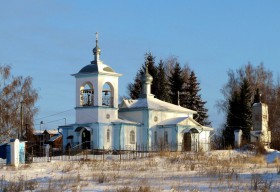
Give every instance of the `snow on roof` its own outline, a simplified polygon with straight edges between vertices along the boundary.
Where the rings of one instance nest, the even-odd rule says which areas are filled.
[[[117,119],[111,122],[115,124],[119,124],[123,123],[128,124],[141,125],[141,123],[137,122],[135,122],[127,120],[124,118],[120,116],[119,119]]]
[[[58,130],[56,129],[52,129],[54,130],[45,130],[50,134],[58,134]]]
[[[214,129],[212,127],[202,126],[203,128],[203,130],[213,131]]]
[[[120,109],[124,109],[126,108],[130,109],[141,108],[146,108],[156,110],[163,110],[172,111],[189,113],[196,114],[197,112],[183,107],[166,102],[153,97],[148,97],[146,98],[141,98],[134,100],[128,99],[124,99],[120,106]]]
[[[56,129],[52,129],[54,130],[36,130],[34,131],[34,135],[40,135],[44,133],[45,131],[49,134],[55,135],[53,134],[58,134],[58,130]]]
[[[186,120],[190,122],[185,122],[185,124],[193,127],[201,129],[205,131],[212,131],[213,129],[213,128],[205,126],[203,126],[193,119],[194,118],[188,117],[178,117],[174,118],[171,118],[163,121],[156,125],[158,125],[158,126],[175,125],[181,124]]]
[[[176,125],[188,118],[189,117],[179,117],[175,118],[171,118],[163,121],[158,124],[159,125]]]
[[[53,142],[54,141],[59,138],[63,136],[60,134],[56,134],[55,136],[51,137],[49,141]]]
[[[39,130],[35,130],[34,133],[34,135],[41,135],[44,131]]]

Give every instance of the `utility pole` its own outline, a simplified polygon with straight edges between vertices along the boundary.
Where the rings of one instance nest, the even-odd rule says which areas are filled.
[[[19,140],[22,139],[22,135],[23,121],[23,101],[21,101],[20,104],[20,130],[18,130],[18,138]]]
[[[26,134],[25,132],[26,137],[26,141],[28,141],[28,127],[27,118],[26,120],[25,126],[26,130]]]

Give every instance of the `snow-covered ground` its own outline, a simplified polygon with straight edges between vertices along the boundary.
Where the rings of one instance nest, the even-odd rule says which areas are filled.
[[[256,156],[249,152],[242,152],[234,150],[224,150],[222,151],[212,151],[208,153],[170,153],[168,152],[143,156],[123,155],[121,162],[119,156],[107,155],[102,160],[102,156],[92,156],[58,157],[54,158],[48,163],[45,158],[36,159],[30,164],[22,165],[17,168],[0,164],[0,191],[96,191],[173,191],[251,191],[255,190],[262,191],[280,191],[280,152],[271,150],[266,156]]]

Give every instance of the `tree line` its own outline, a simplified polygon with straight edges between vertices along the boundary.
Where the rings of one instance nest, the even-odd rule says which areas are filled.
[[[208,119],[208,109],[205,107],[206,101],[203,101],[200,93],[201,89],[195,73],[188,65],[181,66],[177,58],[171,57],[165,60],[160,59],[157,65],[154,57],[151,53],[146,53],[144,63],[137,72],[133,82],[128,84],[127,89],[128,89],[129,97],[132,99],[136,99],[140,97],[142,87],[141,82],[141,76],[146,72],[146,66],[148,66],[148,70],[149,74],[153,77],[153,81],[151,87],[151,91],[158,99],[193,110],[197,111],[199,115],[195,115],[194,118],[199,123],[202,125],[208,126],[212,123]]]

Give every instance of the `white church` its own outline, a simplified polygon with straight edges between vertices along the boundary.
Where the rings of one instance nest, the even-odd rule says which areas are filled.
[[[100,59],[100,49],[98,45],[98,39],[96,36],[96,47],[93,49],[94,59],[91,63],[85,66],[77,73],[73,74],[76,80],[76,87],[75,91],[76,97],[76,120],[75,124],[60,126],[58,130],[62,130],[63,138],[63,149],[72,148],[90,149],[131,150],[142,147],[146,150],[161,150],[166,149],[176,151],[196,151],[201,150],[205,151],[210,150],[210,133],[214,129],[199,124],[192,116],[198,112],[180,106],[165,102],[156,98],[151,93],[151,86],[153,78],[147,71],[142,77],[142,92],[140,98],[135,100],[125,99],[119,104],[118,91],[118,78],[123,75],[116,72],[109,66],[103,63]]]

